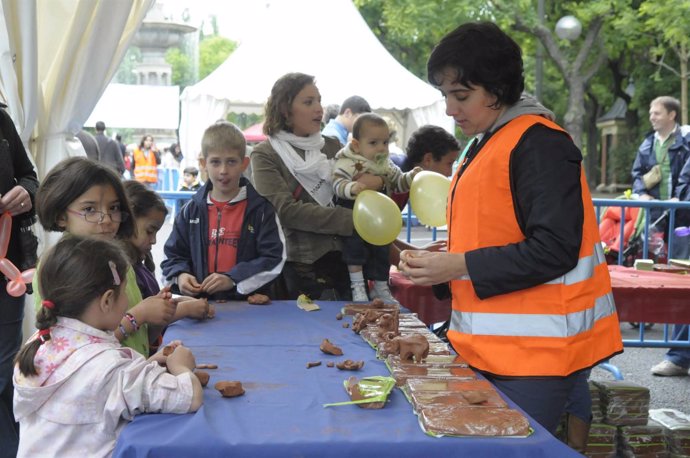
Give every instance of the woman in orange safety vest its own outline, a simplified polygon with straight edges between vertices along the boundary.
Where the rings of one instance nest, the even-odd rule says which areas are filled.
[[[591,367],[622,351],[622,341],[607,268],[599,238],[593,205],[581,165],[582,154],[565,131],[547,118],[549,111],[521,96],[525,85],[520,47],[493,23],[465,23],[442,39],[432,52],[428,64],[429,81],[445,95],[447,112],[467,137],[476,137],[452,179],[447,208],[448,252],[403,251],[399,268],[415,283],[425,285],[449,283],[452,299],[452,312],[448,338],[458,353],[545,428],[554,433],[569,396]]]
[[[134,177],[136,180],[144,183],[150,187],[155,188],[158,180],[157,175],[157,166],[160,162],[160,157],[159,153],[155,147],[153,137],[149,135],[143,136],[139,145],[134,151],[133,157]]]

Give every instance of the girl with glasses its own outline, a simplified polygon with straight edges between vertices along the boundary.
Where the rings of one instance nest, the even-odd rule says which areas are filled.
[[[129,204],[121,181],[115,172],[103,164],[81,157],[67,158],[57,164],[47,175],[39,188],[36,198],[37,215],[44,229],[79,236],[89,236],[107,240],[128,240],[134,235],[135,229]],[[169,323],[176,310],[169,292],[165,291],[158,295],[143,299],[137,284],[134,269],[130,266],[127,271],[127,281],[128,312],[121,320],[121,325],[114,329],[116,335],[123,345],[134,349],[148,357],[151,342],[156,340],[162,327]],[[38,286],[40,275],[35,275],[34,280],[35,304],[38,311],[42,300]]]

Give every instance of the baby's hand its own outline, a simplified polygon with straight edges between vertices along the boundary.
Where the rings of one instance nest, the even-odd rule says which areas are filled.
[[[357,182],[355,182],[352,187],[351,186],[350,192],[352,196],[356,196],[364,190],[367,188],[361,183]]]
[[[202,291],[201,286],[193,275],[186,273],[181,273],[177,278],[178,287],[183,294],[194,296],[198,296]]]
[[[411,172],[412,177],[417,176],[415,175],[422,171],[424,170],[421,167],[417,166],[413,168]]]
[[[196,367],[195,359],[190,349],[181,345],[175,348],[172,354],[167,357],[167,366],[168,370],[171,374],[176,375],[191,371]]]

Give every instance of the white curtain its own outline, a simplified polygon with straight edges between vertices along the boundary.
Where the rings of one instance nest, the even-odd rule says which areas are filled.
[[[135,33],[155,0],[0,0],[0,92],[25,144],[32,153],[40,180],[58,162],[67,157],[85,154],[81,144],[73,135],[79,131],[93,109],[118,67]],[[24,325],[25,337],[31,334],[33,326],[33,301],[28,297]],[[39,234],[45,247],[52,244],[45,234]]]

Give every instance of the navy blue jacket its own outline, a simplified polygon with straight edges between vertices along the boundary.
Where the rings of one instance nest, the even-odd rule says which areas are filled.
[[[670,186],[669,191],[669,197],[679,197],[677,188],[679,177],[684,166],[690,156],[690,135],[685,136],[681,133],[681,129],[677,128],[675,134],[675,142],[669,147],[668,154],[671,173],[670,182],[660,183],[649,190],[645,188],[642,176],[648,172],[657,163],[653,148],[654,142],[654,132],[647,135],[639,148],[632,168],[633,192],[639,194],[648,194],[656,199],[660,199],[660,190],[659,186]]]
[[[246,187],[247,197],[247,204],[237,249],[237,260],[235,266],[227,273],[237,286],[231,291],[213,295],[217,299],[237,299],[252,293],[275,279],[281,272],[286,259],[285,239],[277,216],[272,206],[266,199],[259,195],[246,178],[241,178],[239,187]],[[182,209],[175,219],[173,230],[164,247],[165,259],[161,265],[163,274],[168,281],[174,280],[182,273],[193,274],[200,283],[209,275],[208,262],[208,236],[209,230],[207,197],[213,185],[209,180]]]

